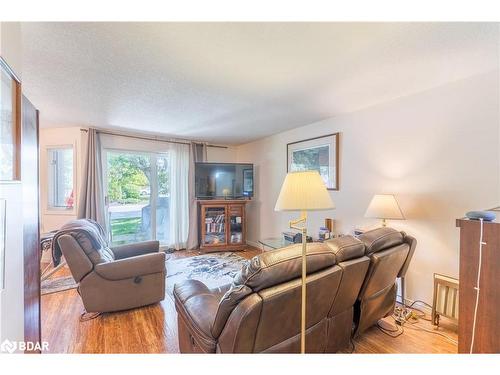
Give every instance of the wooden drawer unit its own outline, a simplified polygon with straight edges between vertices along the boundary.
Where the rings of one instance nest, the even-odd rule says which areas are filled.
[[[497,316],[500,306],[500,289],[499,285],[500,265],[500,222],[484,222],[483,235],[482,260],[479,301],[477,313],[475,336],[473,353],[500,353],[500,321]],[[476,287],[479,261],[479,243],[481,231],[480,222],[475,220],[459,219],[456,224],[460,229],[460,256],[459,287],[459,311],[458,318],[459,322],[458,343],[458,353],[470,353],[476,297]]]

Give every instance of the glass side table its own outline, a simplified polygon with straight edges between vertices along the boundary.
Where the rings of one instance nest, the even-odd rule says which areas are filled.
[[[259,244],[263,247],[262,248],[263,251],[267,251],[277,249],[283,247],[294,244],[292,243],[294,242],[285,240],[283,237],[276,237],[272,238],[268,238],[261,240],[259,240]]]

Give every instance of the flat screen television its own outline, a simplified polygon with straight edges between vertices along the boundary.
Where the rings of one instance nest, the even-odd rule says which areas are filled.
[[[223,198],[232,199],[249,198],[253,197],[254,188],[253,179],[253,164],[233,163],[219,163],[197,162],[195,165],[195,190],[197,199],[210,199]]]

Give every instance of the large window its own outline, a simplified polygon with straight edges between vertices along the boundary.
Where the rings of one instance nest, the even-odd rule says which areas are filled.
[[[106,161],[107,199],[107,210],[111,241],[113,245],[155,239],[166,245],[171,244],[169,223],[170,217],[170,166],[168,153],[153,153],[118,151],[108,150],[105,154]]]
[[[47,149],[48,171],[48,209],[72,209],[74,205],[74,189],[73,191],[74,173],[73,148],[72,146],[65,146],[61,147],[56,147]]]

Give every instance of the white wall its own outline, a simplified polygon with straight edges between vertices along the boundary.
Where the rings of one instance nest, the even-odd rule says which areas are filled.
[[[20,182],[0,182],[0,199],[6,199],[6,222],[5,255],[5,289],[0,292],[0,343],[7,339],[14,341],[24,341],[24,292],[23,241],[22,210],[22,186]],[[19,78],[22,74],[21,59],[21,40],[19,23],[10,23],[0,22],[0,55],[14,71]]]
[[[8,63],[10,67],[21,80],[22,77],[22,69],[21,46],[21,26],[19,22],[0,22],[0,56]]]
[[[225,148],[213,147],[207,147],[207,161],[212,162],[231,163],[236,161],[237,157],[237,147],[229,146]]]
[[[86,145],[86,138],[85,133],[80,130],[80,127],[63,127],[61,128],[44,128],[40,129],[40,196],[41,230],[42,233],[58,229],[65,223],[70,220],[76,219],[78,200],[80,189],[80,185],[81,175],[84,163],[84,157]],[[61,146],[67,146],[70,145],[73,147],[74,157],[74,190],[75,204],[72,210],[48,210],[48,171],[47,150],[54,147]]]
[[[340,232],[349,234],[355,226],[368,227],[376,225],[378,221],[362,218],[373,193],[395,193],[407,220],[390,222],[391,226],[406,231],[417,238],[418,244],[407,278],[407,298],[431,301],[433,272],[437,272],[458,277],[458,247],[459,233],[454,221],[468,210],[489,208],[500,203],[499,138],[499,77],[497,71],[466,79],[429,90],[278,134],[238,147],[238,161],[255,163],[256,197],[248,206],[249,240],[254,241],[267,237],[280,235],[287,227],[288,220],[297,214],[274,211],[274,205],[286,172],[286,143],[341,131],[340,152],[340,191],[330,193],[337,208],[329,212],[311,213],[308,229],[315,236],[325,217],[333,217]]]

